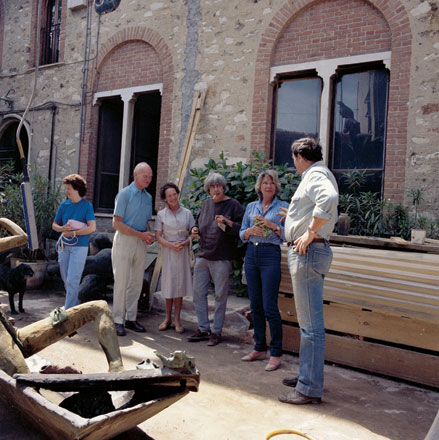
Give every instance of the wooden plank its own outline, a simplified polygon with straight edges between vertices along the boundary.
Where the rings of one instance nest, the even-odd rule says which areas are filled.
[[[359,340],[353,338],[327,334],[326,343],[325,360],[365,370],[439,388],[439,356],[435,356],[389,346]],[[283,325],[283,347],[285,351],[299,353],[300,335],[298,328],[288,325]]]
[[[126,391],[153,387],[181,387],[182,384],[193,391],[197,391],[199,380],[199,374],[195,373],[191,374],[182,374],[174,370],[162,369],[154,370],[141,370],[125,371],[116,373],[94,374],[16,374],[14,377],[18,384],[48,389],[54,391],[71,391],[92,390],[121,391]]]
[[[392,316],[380,312],[366,311],[354,307],[335,304],[324,304],[324,312],[325,328],[331,330],[352,335],[405,345],[439,352],[439,323],[432,323],[425,320]],[[278,302],[282,320],[287,322],[298,323],[294,299],[280,293]]]
[[[325,280],[324,291],[324,299],[328,301],[354,305],[364,308],[389,313],[396,316],[405,316],[429,320],[435,322],[439,322],[439,256],[435,255],[362,248],[349,248],[333,247],[334,259],[330,270]],[[281,265],[282,277],[280,287],[281,292],[292,293],[292,288],[287,261],[287,247],[282,245],[282,258]]]
[[[439,246],[428,241],[424,244],[414,244],[410,242],[406,243],[399,243],[389,238],[369,237],[351,235],[343,236],[334,233],[330,235],[330,240],[331,244],[347,244],[359,246],[375,247],[379,247],[398,250],[425,252],[439,254]]]

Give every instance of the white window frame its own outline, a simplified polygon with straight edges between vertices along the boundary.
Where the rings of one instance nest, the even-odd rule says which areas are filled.
[[[99,105],[99,100],[104,98],[120,96],[124,104],[123,107],[123,120],[121,146],[121,157],[119,173],[119,191],[129,184],[130,177],[129,172],[131,157],[131,150],[133,123],[134,111],[134,107],[138,94],[151,91],[159,91],[162,96],[163,83],[159,83],[155,84],[103,91],[94,93],[93,98],[93,105]]]
[[[330,92],[331,80],[338,68],[357,64],[381,61],[390,72],[391,62],[391,51],[337,58],[314,61],[297,64],[291,64],[272,67],[270,70],[270,80],[272,84],[276,82],[277,77],[281,75],[313,70],[317,71],[318,76],[322,79],[322,92],[320,108],[319,135],[325,163],[328,164],[329,158],[329,146],[331,107],[332,97]]]

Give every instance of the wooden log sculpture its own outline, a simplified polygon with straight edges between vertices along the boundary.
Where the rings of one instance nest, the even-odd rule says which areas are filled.
[[[21,246],[27,243],[28,239],[27,234],[16,224],[10,220],[5,218],[0,218],[0,227],[4,228],[10,232],[11,236],[0,238],[0,251],[3,251],[11,249],[15,247]]]
[[[93,301],[70,308],[66,311],[67,319],[53,326],[50,318],[43,319],[18,330],[13,327],[2,318],[0,324],[0,368],[10,375],[29,372],[25,358],[37,353],[48,346],[69,335],[88,323],[94,321],[96,334],[107,359],[110,373],[124,370],[118,341],[111,311],[105,301]],[[7,317],[0,311],[4,318]]]

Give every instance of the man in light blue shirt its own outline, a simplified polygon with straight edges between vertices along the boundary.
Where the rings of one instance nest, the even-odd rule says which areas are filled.
[[[311,138],[303,138],[294,142],[291,148],[295,166],[302,178],[301,182],[292,198],[286,214],[285,229],[285,237],[289,247],[288,254],[288,262],[293,288],[294,297],[300,332],[299,373],[297,377],[283,379],[283,385],[295,387],[295,389],[278,397],[281,402],[297,404],[320,403],[323,394],[325,337],[325,330],[323,316],[323,282],[332,262],[332,253],[328,240],[337,220],[338,188],[335,178],[322,161],[323,157],[319,143]]]
[[[145,328],[137,322],[137,306],[143,283],[147,254],[147,245],[154,243],[154,234],[150,232],[148,222],[152,215],[152,197],[145,189],[150,185],[153,174],[151,167],[146,162],[140,162],[134,169],[134,181],[128,186],[122,189],[116,197],[115,207],[113,219],[113,226],[116,231],[112,249],[112,262],[114,278],[113,301],[113,315],[118,337],[126,334],[125,327],[136,332],[145,332]]]

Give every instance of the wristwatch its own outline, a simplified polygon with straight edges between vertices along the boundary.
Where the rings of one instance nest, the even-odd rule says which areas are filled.
[[[315,236],[317,235],[317,232],[313,231],[310,227],[307,228],[308,232],[309,232]]]
[[[280,226],[278,225],[276,225],[275,233],[276,232],[277,232],[281,230]]]

